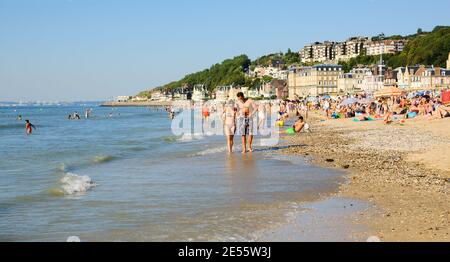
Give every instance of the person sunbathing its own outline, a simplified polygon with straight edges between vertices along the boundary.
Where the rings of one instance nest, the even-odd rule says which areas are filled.
[[[409,109],[409,113],[414,113],[419,114],[420,111],[418,106],[417,106],[413,104],[412,104]]]
[[[450,106],[449,106],[442,105],[438,107],[436,111],[437,116],[441,118],[441,119],[443,118],[450,117]]]
[[[303,117],[304,116],[300,116],[293,126],[285,130],[280,131],[279,134],[283,134],[292,135],[298,134],[303,131],[309,133],[310,131],[310,127],[308,123],[306,123]]]
[[[418,107],[419,112],[418,113],[419,116],[424,116],[426,115],[426,111],[427,107],[426,102],[423,98],[420,102],[420,103]]]

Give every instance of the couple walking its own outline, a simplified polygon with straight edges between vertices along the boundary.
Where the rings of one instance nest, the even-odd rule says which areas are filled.
[[[228,102],[225,107],[224,112],[222,117],[224,124],[224,131],[227,138],[228,152],[231,153],[233,152],[234,140],[234,135],[241,135],[242,139],[242,143],[243,149],[242,153],[253,152],[252,146],[254,133],[254,119],[258,110],[256,103],[251,99],[245,98],[244,94],[241,92],[237,94],[237,101],[235,106],[233,102]]]

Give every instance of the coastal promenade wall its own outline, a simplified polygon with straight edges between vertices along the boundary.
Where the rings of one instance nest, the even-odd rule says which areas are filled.
[[[171,106],[173,102],[169,101],[162,102],[158,101],[150,101],[148,102],[106,102],[101,105],[103,107],[154,107],[167,106]]]

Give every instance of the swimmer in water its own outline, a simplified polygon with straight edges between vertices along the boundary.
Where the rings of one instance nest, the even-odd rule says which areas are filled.
[[[22,120],[22,115],[18,115],[17,120],[20,121]]]
[[[31,135],[34,128],[35,131],[36,129],[36,127],[32,124],[31,124],[29,120],[25,120],[26,124],[25,129],[26,129],[26,133],[27,135]]]

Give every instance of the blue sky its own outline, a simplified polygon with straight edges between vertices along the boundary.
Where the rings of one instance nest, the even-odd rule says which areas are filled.
[[[323,0],[319,1],[271,0],[199,0],[195,1],[159,0],[154,1],[124,0],[0,0],[0,101],[15,100],[103,100],[119,95],[130,95],[181,78],[186,74],[206,68],[215,63],[240,54],[246,54],[253,58],[272,52],[284,51],[290,48],[296,51],[309,42],[328,40],[340,41],[355,35],[373,36],[383,32],[388,35],[414,33],[419,27],[430,31],[435,25],[450,25],[450,1],[380,0]]]

